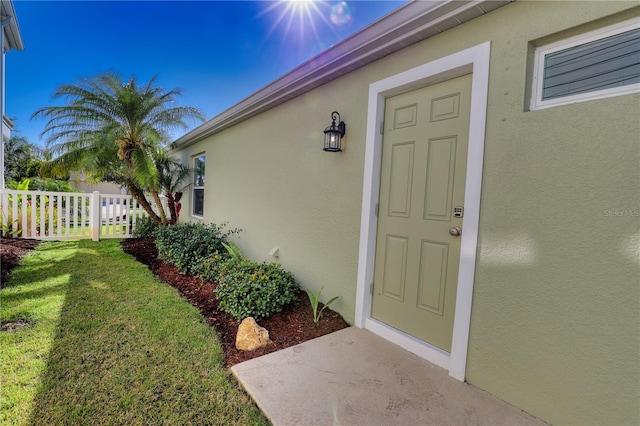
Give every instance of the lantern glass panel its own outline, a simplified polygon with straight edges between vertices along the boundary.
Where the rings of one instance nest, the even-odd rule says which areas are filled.
[[[325,135],[325,151],[340,151],[340,134],[333,130],[329,130]]]

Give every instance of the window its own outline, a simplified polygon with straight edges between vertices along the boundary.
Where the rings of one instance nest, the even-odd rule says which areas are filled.
[[[192,209],[193,216],[202,217],[204,209],[204,195],[205,173],[205,155],[200,155],[194,159],[194,179],[193,186]]]
[[[540,47],[535,50],[535,59],[531,110],[560,105],[626,94],[640,91],[640,19],[628,21]]]

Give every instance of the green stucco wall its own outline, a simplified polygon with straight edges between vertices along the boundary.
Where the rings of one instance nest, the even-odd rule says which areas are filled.
[[[492,42],[480,228],[467,367],[467,381],[553,424],[640,424],[640,226],[640,95],[635,94],[528,112],[532,43],[560,38],[640,14],[635,2],[540,2],[518,1],[388,57],[191,146],[179,153],[186,163],[195,153],[207,153],[205,222],[229,222],[230,226],[244,228],[237,243],[249,258],[277,260],[294,273],[301,285],[316,291],[325,286],[324,296],[341,296],[333,307],[352,323],[354,318],[368,89],[368,84],[488,40]],[[337,154],[322,152],[322,131],[330,122],[330,112],[337,109],[347,124],[346,151]],[[275,246],[280,248],[280,259],[273,259],[267,254]]]
[[[527,43],[592,20],[621,6],[605,3],[522,3],[497,10],[492,17],[510,37],[491,36],[492,52],[479,243],[466,380],[554,424],[640,424],[640,407],[640,280],[638,245],[640,241],[640,96],[636,94],[526,112]],[[545,19],[531,19],[543,8],[550,8]],[[524,26],[522,16],[530,17]]]
[[[343,98],[327,89],[320,89],[302,96],[189,148],[183,155],[187,158],[194,152],[206,153],[205,222],[229,222],[229,226],[243,229],[236,242],[246,256],[255,260],[277,261],[293,272],[299,284],[316,292],[325,286],[324,297],[340,296],[331,308],[341,311],[347,321],[353,322],[354,314],[362,183],[362,164],[366,117],[356,117],[353,113],[356,109]],[[339,154],[323,152],[323,129],[331,123],[330,113],[334,110],[340,111],[347,124],[346,150]],[[280,257],[276,259],[267,254],[275,247],[279,247]],[[360,83],[360,89],[366,93],[366,84]]]

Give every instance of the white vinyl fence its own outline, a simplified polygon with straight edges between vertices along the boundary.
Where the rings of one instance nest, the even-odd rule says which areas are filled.
[[[147,214],[131,196],[115,194],[50,192],[34,191],[22,191],[2,189],[0,193],[0,223],[4,235],[20,238],[28,238],[42,240],[91,239],[95,241],[105,238],[126,238],[130,237],[137,220]]]

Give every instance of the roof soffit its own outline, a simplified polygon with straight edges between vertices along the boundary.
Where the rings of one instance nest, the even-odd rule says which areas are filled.
[[[6,25],[3,28],[5,35],[5,42],[6,46],[3,46],[4,50],[6,51],[11,49],[24,50],[24,45],[22,39],[14,5],[12,0],[1,0],[1,6],[0,10],[1,19],[11,18],[10,22]]]

